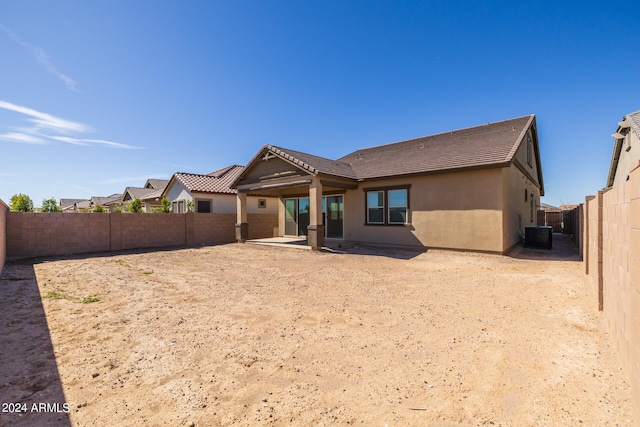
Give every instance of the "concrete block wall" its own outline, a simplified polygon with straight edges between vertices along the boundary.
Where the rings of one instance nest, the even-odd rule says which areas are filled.
[[[0,222],[0,231],[6,229],[6,239],[0,234],[1,242],[6,241],[6,257],[15,259],[48,256],[53,256],[145,248],[175,247],[208,244],[230,243],[235,241],[235,214],[220,214],[188,213],[182,214],[78,213],[72,214],[7,212],[5,229]],[[249,214],[250,238],[272,237],[274,228],[277,227],[277,214]],[[0,221],[3,217],[0,211]]]
[[[9,212],[7,219],[7,258],[23,258],[56,255],[63,255],[106,251],[110,250],[109,234],[110,228],[109,215],[97,214],[30,213],[17,212]]]
[[[1,276],[5,262],[6,258],[6,232],[7,228],[6,223],[8,211],[8,206],[0,199],[0,276]]]
[[[597,194],[593,199],[588,198],[585,208],[586,227],[585,258],[586,269],[592,284],[600,286],[601,293],[598,297],[599,308],[604,312],[605,323],[611,335],[621,363],[628,375],[632,390],[632,400],[636,419],[640,419],[640,163],[631,171],[629,180],[618,186]]]
[[[192,240],[188,245],[195,245],[214,244],[235,242],[235,226],[236,214],[217,214],[195,213],[191,215],[192,221]]]
[[[278,237],[278,213],[272,214],[248,214],[249,234],[248,239],[255,239],[271,237]]]

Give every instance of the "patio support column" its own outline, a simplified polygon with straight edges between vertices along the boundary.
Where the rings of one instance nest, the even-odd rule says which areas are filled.
[[[235,227],[236,241],[240,243],[244,243],[248,238],[248,232],[247,209],[247,193],[242,193],[238,191],[237,196],[237,221]]]
[[[322,222],[322,186],[319,177],[314,177],[309,187],[310,211],[310,224],[308,227],[308,243],[314,251],[321,249],[324,244],[324,226]]]

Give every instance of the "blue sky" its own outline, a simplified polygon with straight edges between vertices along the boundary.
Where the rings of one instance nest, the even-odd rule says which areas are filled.
[[[605,185],[617,122],[626,114],[640,109],[640,32],[634,23],[640,18],[640,2],[508,1],[171,1],[155,0],[65,1],[3,0],[0,6],[0,198],[7,202],[14,193],[27,193],[38,207],[44,198],[86,198],[122,192],[126,186],[142,186],[147,178],[169,178],[175,172],[207,173],[230,164],[246,164],[263,144],[272,144],[335,159],[358,149],[531,114],[537,117],[547,204],[579,203]]]

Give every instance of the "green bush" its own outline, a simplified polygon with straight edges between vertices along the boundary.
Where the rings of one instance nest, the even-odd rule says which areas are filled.
[[[127,208],[128,212],[131,213],[141,213],[142,211],[142,202],[139,198],[134,198],[129,204]]]
[[[168,198],[164,197],[163,197],[161,201],[162,206],[161,207],[159,210],[159,212],[164,213],[170,213],[172,210],[172,203]]]
[[[41,212],[60,212],[61,208],[59,207],[55,198],[52,198],[48,199],[44,199],[42,203]]]
[[[33,202],[29,196],[21,193],[15,195],[11,197],[10,204],[10,208],[12,211],[27,212],[33,212]]]
[[[94,213],[104,213],[105,211],[105,210],[101,205],[97,204],[96,204],[92,211]]]

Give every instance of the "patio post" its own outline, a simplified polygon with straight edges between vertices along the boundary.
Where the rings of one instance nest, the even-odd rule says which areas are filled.
[[[314,251],[321,249],[324,244],[324,226],[322,222],[322,186],[319,177],[314,177],[309,187],[310,211],[310,224],[308,227],[308,243]]]
[[[247,209],[247,193],[242,193],[238,191],[237,196],[237,221],[235,225],[235,229],[236,241],[239,243],[244,243],[248,238],[248,232]]]

